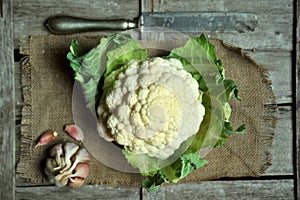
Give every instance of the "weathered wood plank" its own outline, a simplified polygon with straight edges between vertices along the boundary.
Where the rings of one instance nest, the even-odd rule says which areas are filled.
[[[22,91],[21,76],[22,75],[21,64],[20,62],[15,62],[14,65],[15,73],[14,77],[15,87],[15,98],[16,108],[21,108],[23,103]],[[21,109],[16,110],[16,120],[21,120]]]
[[[292,48],[292,38],[291,29],[292,25],[291,21],[292,19],[292,15],[289,15],[289,20],[287,20],[285,25],[282,23],[278,24],[272,21],[275,16],[268,15],[269,22],[265,24],[261,24],[254,32],[246,33],[206,33],[213,37],[224,40],[233,45],[238,46],[244,49],[254,50],[269,51],[283,51],[290,52]],[[281,30],[285,30],[284,32],[280,32]]]
[[[292,103],[292,83],[291,79],[292,75],[292,54],[289,52],[279,52],[273,51],[275,52],[258,51],[252,52],[254,51],[248,51],[249,55],[261,66],[266,68],[269,70],[270,80],[272,80],[272,84],[274,93],[276,97],[276,101],[278,104],[285,103]]]
[[[1,68],[0,73],[0,153],[1,157],[0,174],[0,180],[2,180],[0,183],[0,199],[15,199],[15,107],[14,92],[15,94],[14,85],[14,76],[13,53],[13,30],[12,23],[13,25],[12,14],[12,2],[9,0],[1,1],[2,7],[1,5],[0,26],[0,64]]]
[[[51,15],[70,15],[80,17],[104,19],[108,18],[109,19],[121,18],[130,19],[137,17],[139,13],[139,0],[113,0],[109,1],[103,0],[80,0],[74,1],[66,0],[68,1],[55,0],[51,1],[43,0],[28,0],[24,1],[20,0],[14,0],[13,5],[14,13],[14,21],[18,24],[19,20],[23,17],[27,18],[27,20],[32,20],[35,18],[42,18],[46,19]]]
[[[84,186],[80,188],[75,189],[71,189],[67,187],[63,187],[61,188],[53,186],[45,186],[41,187],[37,186],[35,187],[16,187],[16,199],[28,200],[37,199],[41,200],[45,200],[52,199],[50,200],[71,199],[84,199],[88,200],[91,199],[112,200],[110,199],[119,200],[125,199],[136,200],[140,200],[140,188],[119,188],[115,187],[95,186]]]
[[[279,109],[278,119],[277,126],[275,130],[275,137],[273,143],[273,145],[270,151],[270,152],[272,156],[272,164],[266,171],[264,175],[293,175],[293,139],[292,116],[292,107],[290,106],[280,106]]]
[[[190,11],[197,12],[245,12],[257,14],[258,20],[258,26],[254,32],[240,33],[221,33],[217,32],[207,33],[217,38],[223,39],[232,44],[247,49],[253,49],[273,51],[276,50],[291,51],[292,47],[292,24],[293,20],[292,7],[292,0],[284,1],[278,0],[274,1],[268,0],[260,1],[258,4],[255,0],[247,1],[223,1],[225,0],[203,1],[193,0],[187,1],[155,0],[155,11],[166,12],[186,12]],[[133,18],[138,17],[139,6],[137,0],[116,1],[108,2],[90,0],[86,1],[81,1],[63,3],[58,0],[53,1],[39,0],[24,1],[18,0],[14,1],[15,17],[15,44],[18,48],[18,39],[26,37],[33,34],[48,34],[43,24],[50,15],[63,14],[67,14],[71,13],[75,16],[80,17],[100,19],[115,18]],[[144,1],[146,5],[143,6],[145,11],[151,11],[151,1]],[[95,34],[100,34],[100,32],[96,32]],[[75,7],[76,12],[73,12]]]
[[[297,199],[300,199],[300,4],[299,0],[297,0],[295,4],[296,8],[295,9],[295,15],[296,22],[295,33],[296,39],[294,42],[295,53],[294,58],[294,65],[295,63],[294,70],[294,77],[295,83],[294,92],[296,92],[294,101],[294,106],[296,106],[295,115],[296,119],[295,120],[295,137],[296,153],[295,157],[296,177],[297,195]]]
[[[186,199],[184,200],[193,199],[256,199],[294,199],[293,184],[293,180],[291,179],[289,180],[263,180],[229,181],[222,181],[202,182],[190,184],[180,184],[176,186],[167,186],[161,187],[157,192],[149,193],[143,189],[143,200],[179,200]]]
[[[283,2],[279,0],[272,1],[268,0],[260,0],[258,4],[256,0],[229,0],[231,1],[223,0],[217,0],[203,1],[193,0],[185,1],[163,0],[153,0],[154,4],[154,12],[180,12],[178,11],[186,12],[190,11],[197,12],[197,11],[202,12],[239,12],[260,13],[264,13],[269,10],[275,13],[281,13],[288,12],[292,13],[293,1],[289,0]],[[143,3],[143,8],[145,12],[151,12],[152,2],[149,0],[145,0]]]
[[[96,19],[121,19],[119,18],[132,19],[138,17],[139,13],[139,0],[113,0],[109,1],[87,0],[67,1],[55,0],[25,0],[27,1],[19,0],[13,0],[14,16],[14,23],[15,41],[15,45],[18,46],[18,40],[21,38],[25,38],[31,35],[44,34],[48,34],[48,32],[44,25],[44,24],[49,17],[53,15],[71,15],[77,17],[89,18]]]
[[[154,0],[154,11],[157,12],[230,12],[249,13],[256,14],[258,22],[257,28],[252,32],[240,33],[228,32],[230,33],[216,32],[205,32],[212,36],[226,41],[236,46],[239,46],[245,49],[251,49],[268,50],[273,51],[275,50],[292,51],[292,38],[293,16],[293,0],[288,0],[284,1],[278,0],[273,1],[271,0],[262,0],[258,2],[254,0],[236,0],[230,1],[222,0],[202,1],[194,0],[184,1],[162,0]],[[151,12],[151,1],[144,1],[143,8],[145,12]]]

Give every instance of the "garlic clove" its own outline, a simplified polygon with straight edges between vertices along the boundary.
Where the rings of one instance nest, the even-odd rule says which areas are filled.
[[[62,165],[62,161],[61,157],[63,156],[63,143],[60,143],[56,145],[50,150],[50,156],[54,157],[58,165],[59,166],[55,167],[55,170],[60,169],[65,166]]]
[[[62,174],[57,174],[59,175],[55,176],[55,185],[59,187],[62,187],[68,184],[69,178],[69,176],[62,177],[58,178],[56,178]]]
[[[59,169],[57,169],[58,164],[57,163],[55,159],[53,158],[47,158],[45,167],[45,171],[44,169],[46,176],[47,174],[48,180],[52,183],[56,183],[56,178],[59,174]],[[64,160],[62,159],[61,165],[64,165]]]
[[[69,179],[71,175],[71,172],[70,174],[67,170],[67,172],[57,174],[55,177],[55,181],[61,181],[65,179]]]
[[[73,177],[77,177],[86,178],[88,175],[90,171],[90,167],[89,164],[85,163],[79,163],[76,167],[74,171],[75,173],[69,176],[72,178]]]
[[[51,130],[49,131],[48,131],[44,133],[40,136],[39,140],[35,147],[36,149],[36,147],[45,145],[53,141],[54,141],[58,134],[57,133],[57,132]]]
[[[90,157],[89,153],[85,148],[81,148],[76,155],[76,157],[74,159],[74,164],[77,160],[77,163],[82,162],[88,162],[90,161]]]
[[[75,169],[78,163],[83,162],[88,162],[90,161],[90,157],[88,152],[85,148],[81,148],[77,153],[74,159],[72,160],[73,162],[72,166],[66,171],[64,171],[64,173],[69,174],[71,174],[74,169]]]
[[[72,171],[67,171],[65,172],[57,175],[55,176],[55,180],[57,181],[64,182],[66,178],[67,179],[71,179],[75,177],[86,178],[88,175],[90,171],[90,167],[89,164],[85,163],[80,163],[75,167],[73,175],[72,173],[71,175]]]
[[[78,126],[74,125],[66,125],[64,129],[71,137],[78,141],[82,141],[84,138],[84,134],[82,130]]]
[[[57,172],[58,171],[54,169],[57,165],[56,161],[54,160],[56,159],[51,158],[47,158],[46,163],[45,172],[48,178],[48,179],[51,183],[55,183],[55,175]]]
[[[46,163],[46,168],[44,169],[46,169],[50,172],[54,173],[56,170],[53,169],[58,165],[55,159],[53,158],[47,158]]]
[[[77,188],[82,186],[85,180],[84,178],[78,177],[73,177],[75,178],[70,178],[70,182],[69,180],[68,186],[72,188]]]
[[[64,173],[66,171],[71,167],[72,163],[71,159],[74,154],[78,151],[79,147],[77,144],[68,142],[67,143],[66,142],[64,146],[65,158],[65,166],[60,172],[60,173]]]

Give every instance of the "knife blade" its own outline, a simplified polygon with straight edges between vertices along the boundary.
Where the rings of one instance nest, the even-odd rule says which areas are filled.
[[[113,30],[125,30],[144,27],[163,27],[177,31],[188,32],[216,31],[221,32],[248,32],[254,31],[257,25],[257,15],[250,13],[225,13],[193,12],[176,12],[172,13],[158,12],[147,12],[142,14],[138,19],[130,20],[123,19],[109,20],[103,20],[87,19],[68,16],[52,16],[46,21],[46,26],[51,33],[58,34],[70,34],[82,32]]]

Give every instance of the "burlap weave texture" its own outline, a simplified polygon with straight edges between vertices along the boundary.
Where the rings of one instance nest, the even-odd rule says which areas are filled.
[[[72,39],[76,37],[86,50],[98,45],[100,37],[82,36],[31,36],[30,45],[28,52],[22,52],[27,55],[22,64],[22,83],[24,100],[28,105],[24,106],[22,113],[22,122],[21,155],[17,170],[20,175],[38,184],[47,180],[43,172],[43,164],[49,149],[53,144],[38,148],[34,148],[36,140],[42,132],[48,129],[53,129],[60,133],[57,142],[64,140],[73,140],[63,132],[63,125],[73,123],[72,114],[72,103],[73,73],[66,56]],[[181,182],[192,182],[204,180],[211,180],[226,177],[259,176],[270,163],[269,147],[271,147],[276,119],[276,102],[266,70],[255,63],[239,49],[228,45],[219,40],[212,39],[211,42],[215,44],[215,49],[218,57],[222,60],[226,73],[226,77],[234,80],[239,87],[242,101],[231,100],[232,112],[231,120],[234,127],[246,123],[248,134],[231,136],[226,144],[210,152],[205,158],[209,161],[208,165],[194,172]],[[91,172],[85,183],[116,186],[139,186],[143,177],[137,174],[124,173],[110,168],[93,158],[91,162]],[[155,51],[151,54],[160,54]]]

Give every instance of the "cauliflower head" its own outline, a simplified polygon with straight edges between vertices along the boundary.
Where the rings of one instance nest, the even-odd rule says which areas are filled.
[[[132,153],[143,154],[161,159],[165,159],[172,155],[176,149],[191,136],[197,133],[205,113],[205,109],[200,100],[197,81],[184,69],[180,61],[176,59],[165,59],[158,57],[141,61],[132,61],[119,73],[114,83],[114,87],[103,95],[97,108],[99,125],[98,129],[100,136],[109,141],[114,141],[123,146]]]

